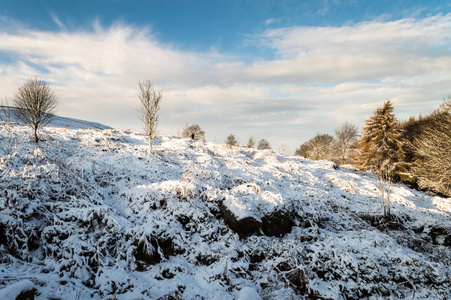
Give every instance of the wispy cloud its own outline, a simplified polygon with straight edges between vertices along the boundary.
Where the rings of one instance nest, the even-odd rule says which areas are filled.
[[[57,15],[53,13],[51,13],[51,17],[55,24],[61,29],[66,29],[65,25],[61,22]]]
[[[270,18],[266,20],[265,21],[265,25],[267,26],[280,23],[281,21],[281,19],[279,18]]]
[[[157,40],[149,28],[140,28],[121,23],[106,28],[96,21],[90,29],[69,32],[55,15],[54,20],[63,29],[58,32],[38,31],[24,27],[19,30],[10,28],[0,33],[0,90],[2,94],[12,95],[17,86],[27,77],[37,75],[49,81],[60,98],[59,114],[92,120],[124,128],[140,129],[135,109],[137,105],[137,81],[152,78],[164,91],[164,99],[161,111],[161,133],[173,135],[187,123],[199,123],[206,130],[208,139],[222,141],[230,133],[235,133],[243,143],[251,136],[268,139],[276,146],[284,141],[292,149],[318,131],[333,133],[334,129],[347,119],[359,125],[387,98],[394,100],[395,110],[402,117],[430,111],[451,92],[451,60],[450,49],[451,15],[437,15],[423,19],[409,18],[396,21],[377,20],[339,27],[293,27],[270,29],[256,36],[260,46],[270,49],[278,56],[276,60],[243,61],[231,53],[220,53],[213,50],[201,53],[186,51],[166,45]]]

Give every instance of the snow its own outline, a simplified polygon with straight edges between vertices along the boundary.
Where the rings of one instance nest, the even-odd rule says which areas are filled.
[[[34,284],[29,280],[22,280],[9,285],[9,286],[0,290],[0,299],[8,300],[9,299],[14,299],[22,293],[25,292],[32,290],[36,288]]]
[[[438,197],[394,183],[392,190],[392,213],[398,217],[403,229],[391,230],[371,225],[364,216],[379,216],[382,210],[377,180],[373,174],[343,168],[335,170],[332,163],[326,161],[314,162],[298,157],[287,157],[269,150],[263,151],[165,136],[156,138],[154,152],[149,151],[147,138],[142,133],[111,129],[83,129],[60,119],[60,123],[42,129],[43,141],[35,145],[29,128],[20,125],[14,126],[15,143],[7,144],[8,133],[0,127],[0,288],[0,292],[13,287],[15,282],[4,278],[15,278],[18,283],[28,280],[39,290],[36,299],[65,298],[80,295],[80,299],[162,299],[172,297],[182,299],[273,299],[308,298],[341,299],[345,298],[442,299],[451,298],[449,283],[451,279],[451,251],[449,247],[433,244],[429,234],[435,228],[442,228],[449,233],[451,229],[451,199]],[[227,226],[221,217],[219,208],[221,201],[238,219],[251,216],[257,219],[278,210],[290,211],[295,225],[291,231],[283,237],[252,236],[242,239]],[[136,255],[140,245],[154,261],[145,265]]]
[[[238,293],[236,299],[237,300],[260,300],[262,299],[254,288],[250,287],[243,287]]]

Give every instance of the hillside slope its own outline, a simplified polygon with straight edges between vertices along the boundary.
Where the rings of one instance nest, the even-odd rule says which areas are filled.
[[[336,169],[331,162],[314,162],[297,157],[285,157],[268,150],[262,151],[170,137],[156,138],[154,152],[149,152],[146,137],[136,132],[113,130],[94,130],[47,128],[43,129],[44,141],[37,146],[30,142],[30,132],[26,127],[16,126],[17,148],[7,145],[7,134],[3,130],[0,135],[0,293],[10,293],[20,287],[34,285],[38,299],[140,299],[358,299],[368,297],[391,297],[395,299],[451,299],[451,250],[448,244],[451,227],[451,199],[439,198],[395,184],[392,190],[392,212],[396,217],[386,224],[380,220],[381,208],[377,181],[372,174],[346,169]],[[237,234],[224,220],[225,212],[232,213],[237,220],[251,220],[260,226],[268,216],[289,217],[292,228],[285,234],[266,235],[259,229],[247,235]]]
[[[112,129],[111,127],[104,125],[100,123],[64,117],[55,115],[47,126],[54,127],[74,129]],[[0,106],[0,119],[7,120],[8,115],[10,124],[23,125],[23,122],[16,118],[15,113],[16,108],[7,106]]]

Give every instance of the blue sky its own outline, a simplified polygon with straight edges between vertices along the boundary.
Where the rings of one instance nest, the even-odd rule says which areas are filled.
[[[161,134],[178,134],[186,123],[199,123],[207,133],[207,140],[223,142],[229,133],[234,133],[243,144],[251,136],[257,139],[268,138],[275,150],[287,149],[291,152],[317,132],[331,133],[344,122],[349,121],[361,127],[368,116],[387,99],[393,99],[396,115],[401,119],[414,115],[429,113],[440,104],[441,100],[451,94],[451,4],[447,1],[293,1],[289,0],[269,1],[195,1],[157,0],[41,1],[0,0],[0,94],[11,97],[18,85],[31,76],[39,76],[50,83],[60,99],[58,114],[101,122],[120,128],[141,129],[136,113],[138,81],[151,78],[164,92],[160,130]]]

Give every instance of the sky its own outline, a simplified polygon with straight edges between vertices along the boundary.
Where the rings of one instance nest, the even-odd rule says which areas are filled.
[[[18,87],[31,77],[39,77],[49,84],[59,99],[57,115],[98,122],[120,129],[142,130],[142,124],[137,115],[138,101],[138,82],[150,79],[163,93],[160,115],[159,134],[178,135],[187,124],[199,124],[206,133],[206,140],[223,143],[229,134],[234,134],[240,143],[246,144],[249,138],[269,140],[273,149],[290,153],[317,133],[333,134],[347,120],[361,129],[366,119],[388,99],[392,100],[398,120],[431,113],[451,92],[451,1],[322,0],[312,1],[277,0],[198,0],[77,0],[0,0],[0,98],[11,99]]]

